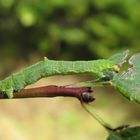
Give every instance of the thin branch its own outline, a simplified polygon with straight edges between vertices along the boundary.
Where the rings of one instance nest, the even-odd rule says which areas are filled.
[[[95,99],[92,95],[93,90],[89,87],[70,87],[64,86],[48,85],[50,86],[36,87],[38,88],[23,89],[18,92],[14,92],[13,94],[13,98],[28,98],[45,97],[56,97],[60,96],[67,97],[75,97],[81,101],[87,103],[91,102]],[[9,98],[5,95],[7,94],[0,93],[0,99],[4,99]]]

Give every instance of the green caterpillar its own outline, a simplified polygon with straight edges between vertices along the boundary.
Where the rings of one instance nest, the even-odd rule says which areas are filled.
[[[0,92],[7,95],[10,98],[14,97],[13,96],[13,92],[15,92],[19,91],[24,88],[28,85],[35,83],[35,82],[44,77],[46,77],[56,75],[60,75],[79,74],[94,74],[99,77],[104,77],[104,73],[103,72],[107,70],[111,70],[115,71],[116,69],[115,65],[116,63],[110,60],[105,59],[86,61],[65,61],[47,60],[46,59],[44,60],[39,62],[26,68],[19,72],[8,77],[1,81],[0,82]]]

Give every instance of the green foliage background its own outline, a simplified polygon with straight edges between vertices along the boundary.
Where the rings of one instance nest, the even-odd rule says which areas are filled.
[[[66,0],[46,0],[48,1],[40,0],[0,0],[0,17],[1,51],[4,49],[7,54],[7,48],[9,52],[20,57],[29,57],[33,51],[40,55],[46,55],[56,59],[60,58],[83,59],[91,59],[99,57],[107,57],[113,54],[117,51],[128,49],[134,52],[139,50],[140,41],[139,36],[140,38],[140,11],[139,13],[140,5],[140,1],[138,0],[96,0]],[[80,53],[84,50],[84,54]],[[6,55],[5,53],[2,54]]]
[[[106,58],[117,52],[128,49],[130,49],[131,53],[138,52],[140,49],[140,0],[45,0],[0,0],[0,77],[2,78],[17,70],[41,59],[45,56],[51,59],[78,60],[82,60],[102,58]],[[7,129],[8,126],[11,137],[0,135],[0,139],[8,140],[12,138],[15,139],[37,139],[45,140],[47,138],[51,140],[56,139],[76,139],[85,140],[94,138],[101,139],[105,136],[99,125],[99,129],[93,120],[90,120],[88,115],[80,112],[81,108],[76,109],[79,104],[75,105],[75,101],[70,102],[71,107],[62,107],[60,112],[55,108],[57,103],[58,104],[62,103],[62,99],[52,103],[47,100],[48,103],[39,100],[35,101],[14,101],[0,102],[0,108],[1,112],[0,119],[2,132]],[[120,100],[113,101],[116,96],[111,94],[107,95],[102,91],[98,91],[103,94],[98,95],[100,99],[95,107],[105,109],[103,106],[111,107],[102,114],[107,114],[105,118],[112,120],[111,116],[109,115],[110,111],[114,110],[113,106],[117,105],[120,111],[113,114],[119,118],[114,118],[116,124],[124,122],[127,118],[127,122],[135,122],[137,123],[140,116],[140,113],[137,113],[140,108],[136,105],[131,104],[119,96]],[[44,110],[49,110],[49,107],[42,109],[42,106],[54,106],[50,110],[48,114]],[[69,77],[68,79],[59,84],[66,84],[66,81],[70,79]],[[54,84],[57,79],[48,82]],[[68,108],[72,113],[67,113]],[[84,128],[81,128],[81,123],[83,123]],[[109,89],[109,93],[115,90]],[[15,131],[18,136],[14,137]],[[23,129],[24,134],[20,135]],[[62,77],[58,80],[62,81]],[[32,127],[35,123],[36,127]],[[46,130],[47,131],[46,138],[45,135]],[[42,84],[46,83],[46,81],[41,83]],[[64,105],[69,104],[64,102]],[[51,125],[48,127],[48,122]],[[122,107],[125,103],[127,105]],[[52,131],[55,131],[55,135]],[[4,120],[7,125],[5,125]],[[15,130],[14,132],[10,130]]]

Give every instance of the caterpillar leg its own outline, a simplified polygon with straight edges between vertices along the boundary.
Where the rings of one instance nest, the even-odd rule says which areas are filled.
[[[7,89],[5,92],[5,93],[8,97],[8,98],[12,99],[10,98],[13,98],[13,88],[9,88],[11,89]]]

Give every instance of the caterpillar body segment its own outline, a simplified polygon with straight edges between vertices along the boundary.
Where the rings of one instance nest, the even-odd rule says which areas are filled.
[[[104,76],[104,71],[110,70],[115,71],[115,64],[113,61],[105,59],[94,60],[88,61],[65,61],[47,60],[46,59],[44,60],[39,62],[28,67],[17,73],[13,74],[0,82],[0,92],[7,95],[10,98],[14,97],[13,96],[13,92],[15,92],[19,91],[24,88],[28,85],[35,83],[37,81],[42,78],[57,75],[61,75],[80,74],[93,74],[100,78]]]

